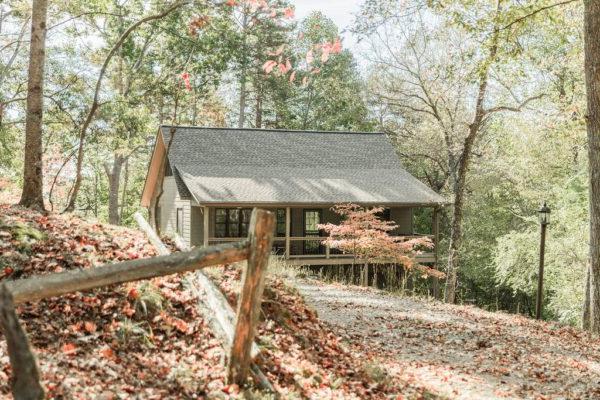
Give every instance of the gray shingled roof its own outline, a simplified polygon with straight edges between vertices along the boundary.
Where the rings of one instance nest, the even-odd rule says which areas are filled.
[[[446,203],[445,199],[426,186],[403,169],[391,143],[385,134],[369,133],[294,131],[182,127],[176,127],[174,137],[169,154],[169,159],[181,196],[191,196],[200,203],[270,203],[309,204],[313,203],[332,204],[349,202],[375,204],[437,204]],[[171,126],[162,126],[162,131],[166,145],[170,140]]]

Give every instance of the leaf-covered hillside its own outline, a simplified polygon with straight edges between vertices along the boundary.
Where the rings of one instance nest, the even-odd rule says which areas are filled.
[[[190,398],[240,398],[240,388],[225,384],[224,352],[197,308],[197,301],[186,283],[193,275],[179,276],[63,296],[20,306],[17,311],[39,360],[43,384],[50,398],[142,398],[147,399]],[[346,348],[339,337],[330,331],[305,304],[300,295],[273,277],[267,284],[258,341],[264,348],[261,367],[283,398],[383,398],[404,393],[419,399],[423,390],[408,387],[401,381],[384,383],[371,373],[369,357]],[[140,232],[82,220],[73,216],[43,215],[23,208],[0,205],[0,269],[3,281],[77,268],[92,268],[107,262],[154,256],[154,251]],[[213,274],[233,304],[239,280],[239,269],[232,266]],[[11,374],[5,341],[0,338],[0,394],[9,396],[9,379]]]

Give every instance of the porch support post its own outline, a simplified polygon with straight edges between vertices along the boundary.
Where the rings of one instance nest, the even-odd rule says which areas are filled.
[[[208,206],[204,206],[203,209],[203,244],[206,248],[209,244],[209,238],[210,214],[210,210]]]
[[[289,259],[290,257],[291,241],[290,242],[291,230],[291,211],[290,207],[286,207],[286,211],[285,230],[286,230],[285,237],[285,259]]]
[[[433,224],[432,228],[434,239],[434,269],[438,270],[439,262],[439,207],[435,207],[433,210]],[[435,299],[440,299],[440,292],[439,279],[436,277],[432,278],[433,288],[433,295]]]

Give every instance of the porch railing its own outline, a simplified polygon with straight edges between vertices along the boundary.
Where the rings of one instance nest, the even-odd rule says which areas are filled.
[[[292,236],[287,239],[284,237],[274,237],[273,244],[273,252],[278,255],[282,256],[287,259],[318,258],[323,258],[327,259],[334,258],[353,258],[354,256],[349,253],[342,253],[336,249],[332,249],[328,246],[321,243],[329,237],[318,237],[314,236],[306,237],[296,237]],[[210,245],[238,242],[244,238],[217,238],[213,237],[208,239]],[[422,238],[426,238],[435,239],[434,235],[417,234],[411,235],[399,235],[394,237],[405,241]],[[315,251],[307,254],[305,244],[310,243],[315,245]],[[285,247],[285,242],[289,239],[290,243],[290,254],[286,254]],[[433,256],[433,252],[424,252],[419,257],[427,258]]]

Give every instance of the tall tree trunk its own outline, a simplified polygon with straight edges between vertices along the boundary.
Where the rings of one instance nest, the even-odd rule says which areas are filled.
[[[590,319],[591,311],[591,292],[590,287],[591,273],[589,263],[586,269],[586,271],[584,290],[584,298],[582,314],[582,329],[586,330],[590,330],[591,318]]]
[[[243,12],[244,12],[242,23],[242,34],[244,35],[244,39],[242,47],[243,52],[242,57],[242,63],[240,75],[240,90],[239,109],[238,128],[243,128],[245,124],[246,110],[247,84],[247,42],[246,31],[248,24],[248,15],[249,11],[248,8],[244,8]]]
[[[464,196],[466,187],[466,179],[472,153],[474,142],[480,127],[471,125],[469,136],[465,142],[461,157],[459,161],[459,167],[453,190],[454,194],[454,199],[449,248],[445,297],[446,302],[451,303],[455,303],[455,294],[458,278],[458,271],[460,250],[462,245],[463,233],[463,225]]]
[[[454,206],[452,219],[447,270],[447,277],[445,291],[445,301],[449,303],[454,303],[456,299],[456,291],[459,263],[459,257],[463,236],[462,226],[463,222],[464,198],[466,187],[466,180],[472,155],[474,144],[482,129],[485,117],[487,113],[484,106],[489,79],[489,73],[491,66],[496,59],[498,50],[499,32],[498,25],[495,25],[487,59],[484,62],[479,74],[479,80],[478,95],[476,100],[473,120],[469,126],[469,131],[467,136],[464,141],[462,151],[459,160],[458,169],[454,183]],[[500,2],[498,0],[496,14],[500,14]]]
[[[123,184],[121,201],[120,208],[120,212],[119,225],[123,224],[122,223],[123,217],[125,215],[127,204],[128,198],[127,193],[128,195],[129,173],[129,157],[127,157],[125,161],[124,168],[125,169],[124,174],[124,180]]]
[[[20,204],[24,206],[44,210],[43,190],[42,149],[43,85],[44,78],[46,25],[47,15],[47,0],[33,0],[30,49],[26,122],[25,133],[24,182]]]
[[[247,94],[246,83],[247,78],[246,75],[246,69],[242,68],[240,80],[240,90],[239,111],[238,128],[243,128],[245,124],[246,104],[246,98]]]
[[[262,90],[261,88],[257,88],[256,95],[256,109],[255,124],[255,128],[259,129],[262,128],[262,116],[263,112],[262,101]]]
[[[454,197],[453,212],[451,226],[445,295],[445,301],[449,303],[454,303],[458,277],[459,256],[463,238],[463,225],[464,197],[466,189],[466,180],[475,141],[481,128],[484,115],[483,108],[483,103],[487,89],[487,83],[488,77],[486,71],[486,75],[482,77],[479,90],[478,104],[475,118],[469,129],[469,134],[465,140],[461,156],[459,160],[459,166],[453,189]]]
[[[596,0],[585,0],[584,5],[585,71],[587,95],[587,125],[589,168],[590,239],[589,290],[590,307],[588,321],[589,329],[594,333],[600,333],[600,39],[600,2]]]
[[[108,205],[109,223],[111,224],[118,225],[120,220],[119,211],[119,199],[120,179],[122,168],[125,158],[115,153],[112,166],[107,163],[104,164],[105,171],[107,175],[109,183],[109,200]]]

